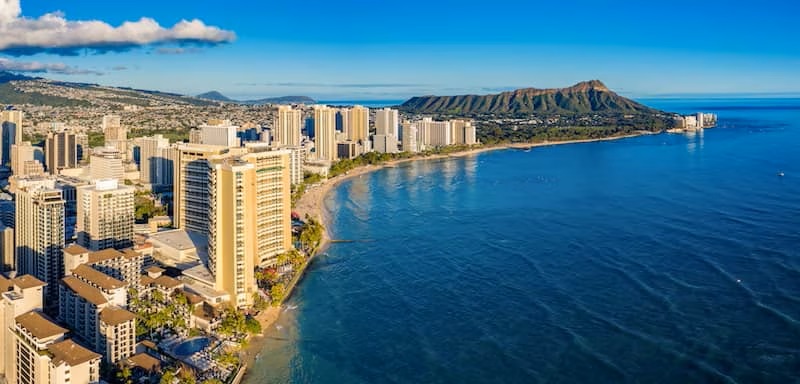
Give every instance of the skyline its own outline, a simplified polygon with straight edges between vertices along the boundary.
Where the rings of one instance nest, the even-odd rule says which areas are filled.
[[[301,9],[289,3],[263,5],[232,1],[223,9],[208,1],[179,4],[144,0],[133,11],[112,3],[88,4],[73,0],[56,5],[36,0],[0,0],[0,30],[13,37],[8,31],[26,22],[26,31],[46,29],[45,14],[52,13],[64,26],[74,21],[97,20],[115,27],[129,21],[112,42],[84,41],[76,29],[60,33],[34,47],[8,47],[0,37],[0,68],[54,79],[167,91],[193,95],[214,90],[236,99],[306,94],[319,100],[363,99],[401,99],[421,95],[483,94],[528,87],[561,88],[588,79],[599,79],[621,95],[642,98],[666,95],[800,95],[800,47],[792,43],[800,33],[800,28],[790,22],[800,5],[781,1],[765,1],[758,8],[734,9],[717,0],[696,4],[686,1],[652,4],[624,1],[601,7],[583,0],[567,5],[507,1],[502,9],[489,9],[448,1],[429,4],[414,0],[398,6],[350,0],[333,3],[311,1]],[[155,30],[141,18],[152,19],[161,29]],[[130,32],[137,25],[151,33]],[[71,43],[68,49],[52,49]],[[21,18],[14,7],[21,5]]]

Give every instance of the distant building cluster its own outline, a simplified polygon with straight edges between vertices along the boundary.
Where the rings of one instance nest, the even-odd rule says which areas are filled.
[[[717,115],[715,114],[701,112],[691,115],[678,116],[676,118],[679,123],[675,125],[680,129],[693,130],[716,127],[717,123]]]

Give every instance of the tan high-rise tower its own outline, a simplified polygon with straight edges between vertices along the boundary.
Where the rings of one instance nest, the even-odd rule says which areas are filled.
[[[290,106],[283,105],[278,107],[277,116],[274,125],[274,132],[276,144],[278,146],[289,146],[294,147],[300,145],[301,141],[302,114],[300,110],[295,110]]]
[[[16,196],[15,230],[16,244],[16,259],[18,274],[30,274],[47,283],[45,290],[45,303],[50,308],[57,304],[58,292],[58,282],[63,275],[63,257],[62,250],[65,240],[65,203],[61,190],[56,188],[55,179],[43,179],[30,182],[18,190]]]
[[[316,158],[319,160],[332,161],[336,159],[336,145],[335,130],[336,110],[325,106],[314,106],[314,124],[315,144]]]
[[[350,109],[350,117],[349,122],[350,126],[348,127],[347,134],[348,140],[357,142],[361,141],[362,142],[367,140],[369,132],[369,109],[358,105]]]
[[[127,129],[122,126],[120,116],[114,115],[107,115],[103,117],[102,123],[102,127],[104,134],[105,146],[116,148],[122,156],[123,162],[128,158],[127,149]]]
[[[208,216],[209,212],[208,195],[208,160],[212,157],[230,152],[227,147],[196,144],[184,144],[177,147],[177,155],[174,161],[173,190],[173,218],[174,224],[177,228],[200,233],[205,233],[208,229]]]
[[[223,157],[209,161],[208,174],[209,213],[208,218],[208,242],[209,268],[215,278],[216,289],[229,293],[236,307],[247,307],[251,305],[256,288],[254,273],[257,247],[256,212],[254,208],[257,204],[256,177],[255,166],[234,157]]]

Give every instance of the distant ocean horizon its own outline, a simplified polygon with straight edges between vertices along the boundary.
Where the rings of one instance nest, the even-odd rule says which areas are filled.
[[[546,383],[797,383],[800,360],[800,100],[724,100],[656,101],[649,106],[684,114],[707,112],[719,114],[718,128],[685,134],[656,134],[610,141],[489,152],[467,157],[409,162],[344,181],[325,200],[332,238],[355,241],[334,244],[313,262],[275,326],[264,331],[268,341],[244,383]]]

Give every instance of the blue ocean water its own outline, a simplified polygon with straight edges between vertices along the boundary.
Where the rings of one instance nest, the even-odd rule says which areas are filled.
[[[657,100],[649,104],[677,112],[717,112],[720,116],[720,127],[689,135],[663,134],[606,142],[499,151],[464,158],[415,162],[369,174],[342,184],[327,200],[333,237],[359,242],[335,244],[314,263],[275,328],[268,332],[271,339],[245,382],[350,383],[569,383],[800,382],[800,100]]]

